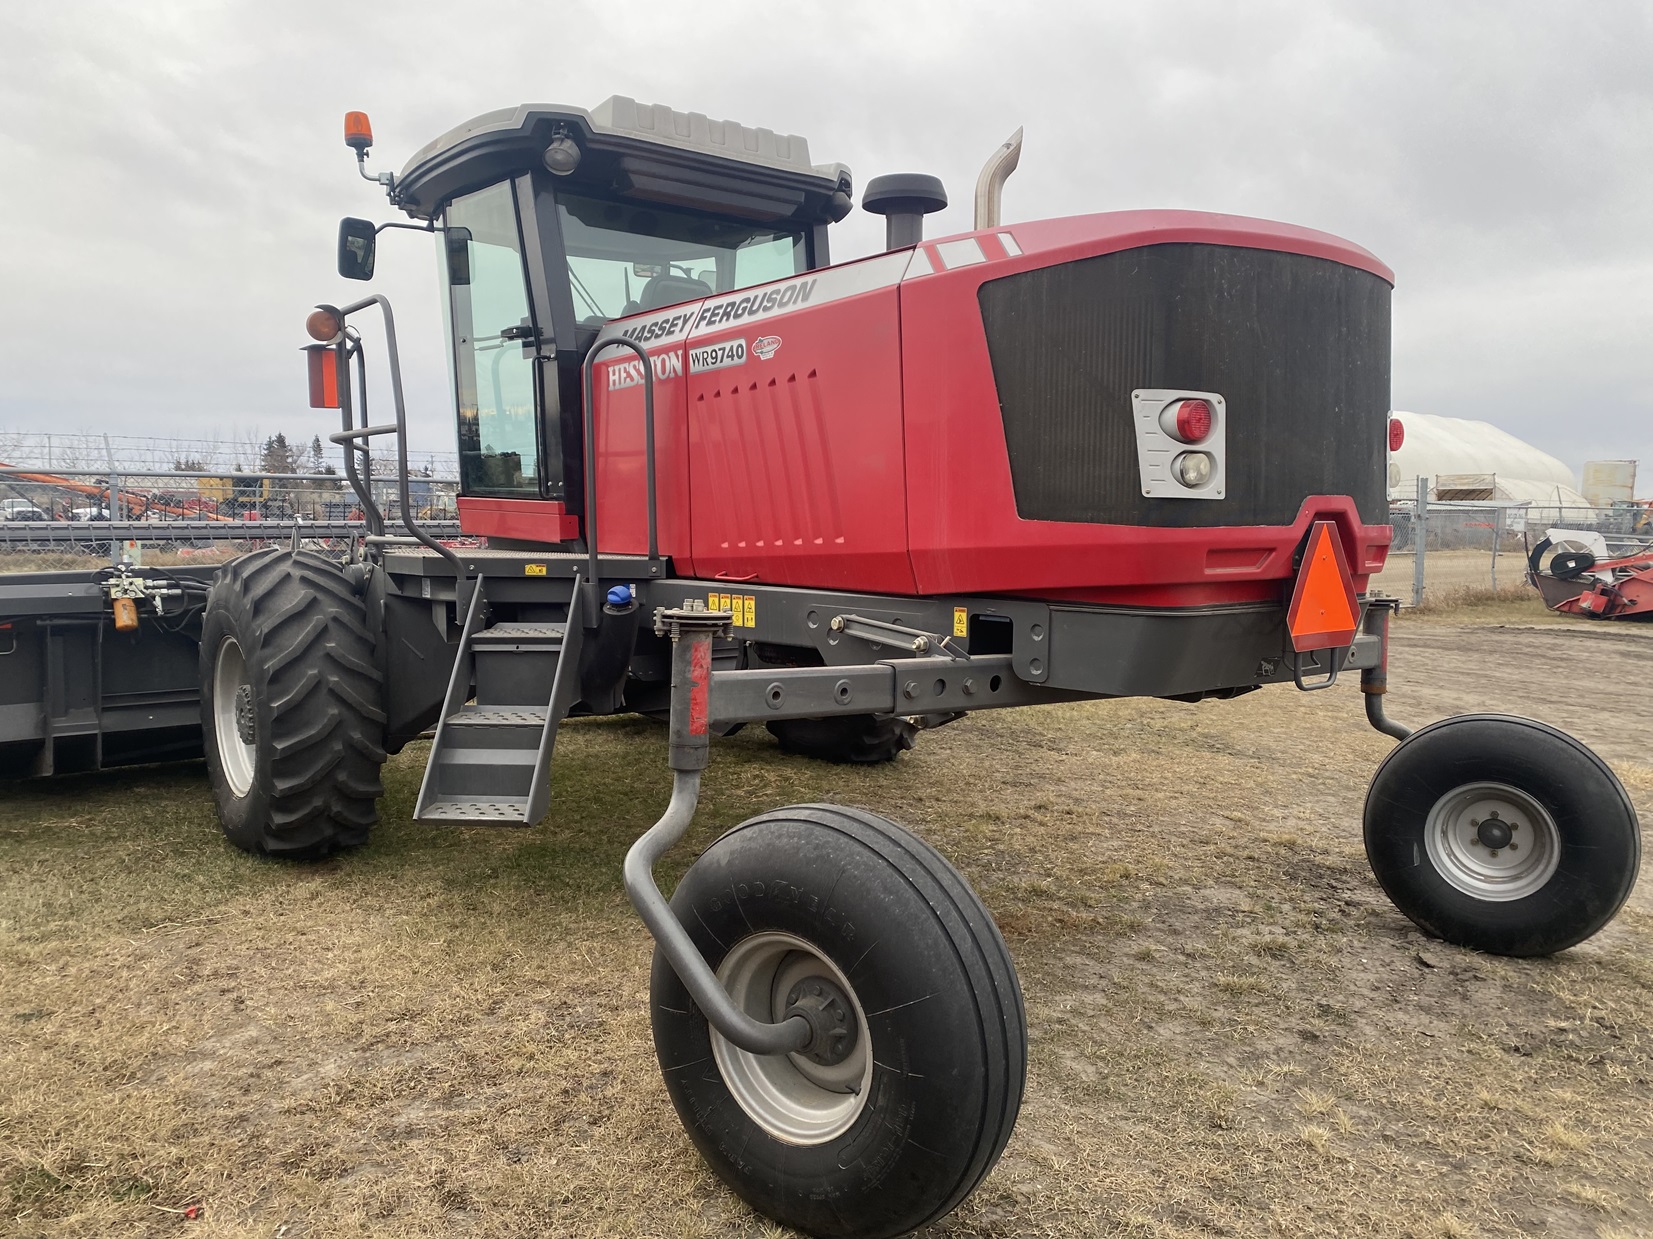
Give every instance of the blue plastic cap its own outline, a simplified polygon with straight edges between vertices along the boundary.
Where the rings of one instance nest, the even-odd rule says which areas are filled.
[[[618,585],[611,588],[607,593],[607,604],[614,606],[624,606],[632,601],[634,595],[632,585]]]

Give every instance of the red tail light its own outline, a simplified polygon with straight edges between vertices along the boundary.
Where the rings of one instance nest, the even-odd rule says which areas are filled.
[[[1210,435],[1213,427],[1213,413],[1209,403],[1202,399],[1184,399],[1166,407],[1160,415],[1161,428],[1166,434],[1183,443],[1193,444],[1201,442]]]
[[[1398,451],[1403,446],[1405,434],[1404,426],[1396,417],[1391,417],[1388,424],[1388,447],[1390,452]]]

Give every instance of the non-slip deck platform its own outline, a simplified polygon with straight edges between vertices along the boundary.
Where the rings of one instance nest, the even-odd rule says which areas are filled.
[[[470,574],[493,577],[542,576],[564,578],[586,574],[590,558],[584,553],[455,547],[454,551]],[[395,574],[450,578],[454,571],[445,557],[423,546],[408,547],[398,546],[383,551],[383,561],[387,570]],[[646,556],[602,554],[598,559],[599,577],[604,580],[661,579],[669,574],[670,561],[664,558],[651,559]]]

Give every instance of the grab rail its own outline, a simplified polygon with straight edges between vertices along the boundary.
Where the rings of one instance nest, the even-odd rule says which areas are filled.
[[[582,375],[585,486],[585,528],[589,560],[588,579],[595,589],[599,579],[597,539],[596,458],[593,383],[594,366],[600,354],[613,345],[628,348],[639,356],[644,376],[648,543],[649,559],[658,559],[655,433],[654,378],[652,362],[646,348],[634,341],[621,336],[594,345],[582,363]]]
[[[361,381],[363,426],[356,427],[349,408],[348,381],[339,382],[340,402],[345,423],[342,431],[328,438],[344,447],[347,477],[367,510],[377,517],[378,533],[383,533],[383,518],[372,505],[369,493],[354,471],[354,457],[357,450],[370,462],[366,440],[377,435],[395,434],[397,450],[397,481],[402,523],[412,537],[444,558],[453,567],[456,577],[456,597],[462,609],[465,605],[465,590],[468,580],[465,564],[455,552],[435,539],[418,524],[411,499],[407,445],[406,415],[397,341],[392,309],[385,295],[374,294],[336,310],[342,326],[351,314],[375,304],[381,309],[385,328],[387,359],[396,422],[377,426],[366,425],[366,390],[365,359],[359,338],[353,342]],[[341,347],[339,364],[348,371],[349,355]]]

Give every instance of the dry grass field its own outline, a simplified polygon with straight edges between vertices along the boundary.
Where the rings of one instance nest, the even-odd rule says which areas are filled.
[[[1391,742],[1366,728],[1353,684],[1306,696],[1278,687],[1226,703],[1112,702],[981,715],[930,735],[892,768],[847,771],[784,756],[760,730],[715,745],[701,812],[676,865],[745,815],[782,803],[828,798],[863,805],[908,823],[958,863],[1000,920],[1022,972],[1032,1032],[1029,1090],[1020,1126],[996,1172],[933,1236],[1653,1236],[1653,884],[1644,884],[1607,932],[1556,959],[1514,962],[1428,941],[1387,904],[1365,866],[1359,835],[1363,788]],[[0,788],[0,1233],[11,1236],[660,1236],[780,1236],[705,1173],[671,1111],[654,1066],[645,1003],[650,942],[620,889],[620,857],[665,804],[664,729],[633,719],[572,724],[559,742],[553,820],[535,831],[441,830],[408,821],[424,746],[393,759],[376,841],[361,853],[303,868],[237,854],[219,838],[199,766]],[[1653,632],[1548,620],[1530,597],[1398,621],[1390,712],[1413,725],[1463,709],[1519,710],[1571,728],[1612,762],[1646,816],[1653,812],[1653,711],[1642,688]]]
[[[1493,588],[1495,573],[1497,589],[1519,596],[1532,594],[1531,587],[1522,583],[1526,566],[1523,552],[1517,547],[1501,551],[1494,566],[1489,548],[1465,548],[1445,550],[1427,550],[1425,556],[1426,601],[1431,595],[1455,596],[1469,590],[1484,591]],[[1393,553],[1388,558],[1384,568],[1374,579],[1374,589],[1411,601],[1416,559],[1411,553]]]

